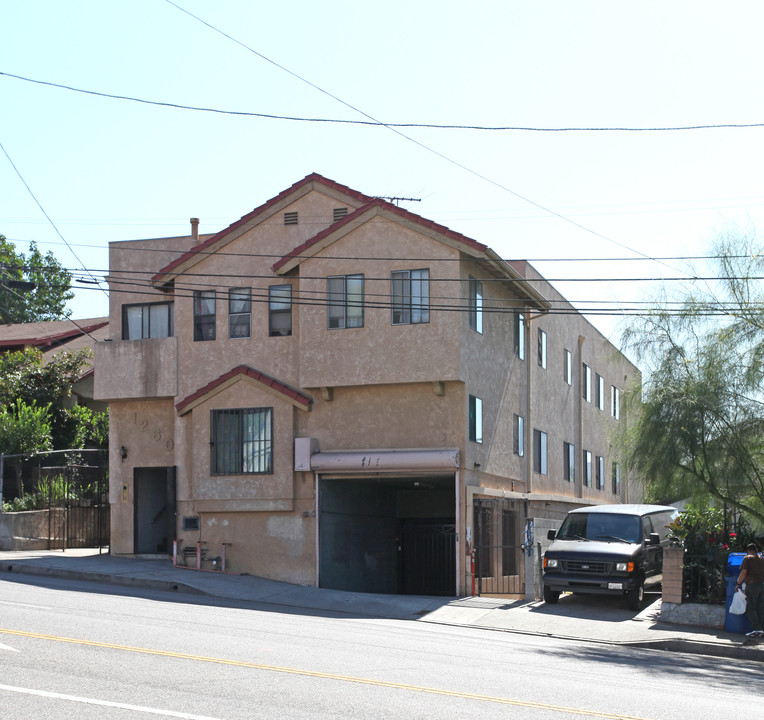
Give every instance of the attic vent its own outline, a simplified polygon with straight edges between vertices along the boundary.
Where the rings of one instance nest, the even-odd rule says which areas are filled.
[[[284,225],[298,225],[298,211],[293,211],[291,212],[284,212]]]
[[[335,222],[348,215],[348,207],[340,207],[338,208],[334,208],[333,213],[333,221]]]

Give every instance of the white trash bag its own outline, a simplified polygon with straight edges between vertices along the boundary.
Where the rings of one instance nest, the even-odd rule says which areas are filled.
[[[746,595],[741,589],[737,589],[731,602],[730,609],[730,614],[740,615],[744,614],[746,610]]]

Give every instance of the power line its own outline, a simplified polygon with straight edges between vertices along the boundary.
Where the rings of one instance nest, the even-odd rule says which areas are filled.
[[[38,207],[58,235],[85,271],[89,272],[82,261],[61,233],[56,225],[45,210],[22,175],[1,142],[0,143],[0,148],[3,152],[19,178]],[[92,279],[95,280],[94,276]]]
[[[543,211],[586,232],[623,248],[638,255],[654,260],[644,253],[628,246],[583,225],[572,219],[554,211],[537,202],[478,172],[402,132],[395,127],[381,121],[362,110],[345,101],[271,59],[237,39],[187,10],[171,0],[164,0],[169,4],[219,34],[323,94],[372,121],[387,128],[392,132],[432,154],[484,181]],[[681,273],[677,268],[670,268]]]
[[[680,132],[715,129],[747,129],[764,127],[764,123],[724,123],[675,126],[587,126],[553,127],[499,125],[455,124],[411,122],[386,122],[374,120],[361,120],[283,115],[272,113],[233,110],[153,100],[138,97],[81,88],[0,71],[0,75],[30,83],[61,89],[82,94],[167,108],[224,115],[310,123],[340,124],[395,128],[482,131],[495,132],[585,133],[640,132]],[[224,36],[252,50],[228,35]],[[171,2],[180,10],[190,15],[187,11]],[[199,20],[213,29],[218,30],[204,21]],[[271,63],[264,55],[259,56]],[[278,64],[280,69],[290,72]],[[335,96],[331,95],[332,99],[339,100]],[[314,85],[315,89],[325,92]]]

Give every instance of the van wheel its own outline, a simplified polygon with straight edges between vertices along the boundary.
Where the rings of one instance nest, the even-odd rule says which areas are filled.
[[[639,611],[642,607],[644,600],[644,582],[640,580],[636,587],[632,590],[626,592],[626,604],[628,609],[632,611]]]
[[[544,585],[543,596],[545,603],[554,604],[558,602],[560,594],[560,591],[555,591]]]

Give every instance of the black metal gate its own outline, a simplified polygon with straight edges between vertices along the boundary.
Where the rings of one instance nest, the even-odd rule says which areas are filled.
[[[474,574],[476,595],[524,595],[524,554],[525,546],[519,541],[520,531],[517,512],[514,501],[503,499],[475,499],[473,524],[474,538]]]
[[[399,592],[403,594],[455,596],[456,570],[456,535],[455,524],[439,522],[414,521],[402,523],[400,531],[400,575]]]
[[[49,549],[104,547],[109,545],[109,527],[108,481],[105,467],[74,464],[73,465],[40,467],[39,489],[43,493],[48,490],[48,533]]]

